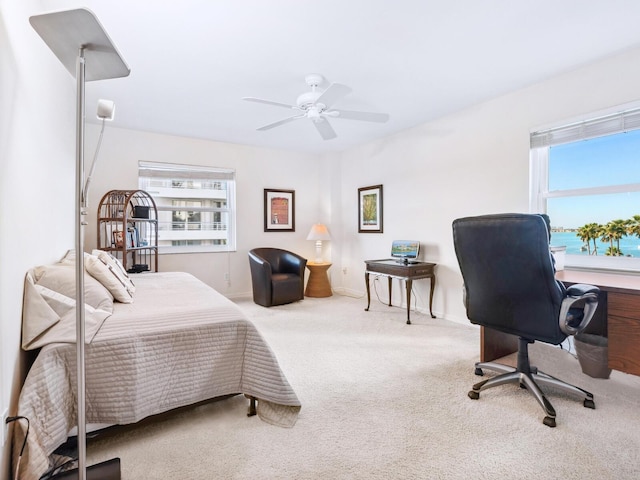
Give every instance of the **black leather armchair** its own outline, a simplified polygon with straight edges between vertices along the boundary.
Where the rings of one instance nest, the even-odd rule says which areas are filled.
[[[265,247],[253,249],[249,252],[249,259],[251,271],[253,294],[254,303],[267,307],[295,302],[304,298],[304,278],[307,259],[296,254],[282,249]]]
[[[532,214],[500,214],[457,219],[453,223],[453,240],[464,283],[464,300],[468,318],[472,323],[518,336],[517,368],[493,362],[476,362],[476,375],[483,375],[483,369],[495,370],[501,374],[473,385],[469,398],[478,399],[482,390],[509,383],[515,383],[527,389],[536,399],[545,411],[544,425],[555,427],[556,412],[538,385],[550,386],[584,398],[584,407],[595,408],[593,394],[545,374],[529,364],[528,345],[536,340],[558,345],[571,335],[581,332],[588,324],[597,308],[598,288],[590,285],[574,285],[567,289],[557,281],[549,248],[549,233],[544,216]]]

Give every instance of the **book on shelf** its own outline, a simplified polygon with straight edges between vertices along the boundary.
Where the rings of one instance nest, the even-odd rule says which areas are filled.
[[[132,248],[135,248],[139,246],[139,237],[137,228],[134,226],[129,226],[127,229],[127,245]]]

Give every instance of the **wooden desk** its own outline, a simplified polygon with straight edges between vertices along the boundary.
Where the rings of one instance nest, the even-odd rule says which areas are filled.
[[[429,309],[432,318],[436,318],[432,311],[432,304],[435,285],[435,272],[434,274],[435,263],[418,262],[405,264],[392,260],[387,259],[383,260],[365,260],[366,265],[365,278],[367,297],[367,306],[364,311],[368,311],[370,306],[370,290],[369,277],[370,273],[388,276],[389,304],[391,307],[392,291],[392,279],[397,278],[406,282],[407,324],[411,324],[410,319],[410,311],[412,284],[413,280],[430,278],[430,286]]]
[[[605,306],[599,305],[599,309],[604,308],[606,322],[605,331],[608,337],[608,368],[640,376],[640,276],[579,271],[564,270],[556,273],[556,278],[566,284],[584,283],[598,286],[605,295]],[[484,362],[493,360],[517,351],[517,340],[515,336],[482,327],[481,332],[481,347],[480,360]]]
[[[332,296],[331,286],[328,278],[327,271],[331,266],[331,263],[318,263],[308,262],[306,266],[309,270],[310,274],[305,291],[305,296],[312,297],[317,297],[319,298]]]

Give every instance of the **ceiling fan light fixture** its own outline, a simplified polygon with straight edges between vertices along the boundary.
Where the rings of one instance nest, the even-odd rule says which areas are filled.
[[[321,118],[320,115],[321,111],[316,105],[312,105],[308,110],[307,113],[307,117],[316,121]]]

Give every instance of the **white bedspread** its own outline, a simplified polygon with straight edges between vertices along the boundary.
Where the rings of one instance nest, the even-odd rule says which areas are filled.
[[[118,424],[134,423],[148,416],[223,395],[241,393],[258,398],[257,413],[264,421],[282,426],[294,426],[301,404],[280,368],[271,349],[254,326],[234,303],[189,274],[173,272],[141,274],[133,277],[136,285],[135,301],[131,304],[114,303],[114,314],[107,318],[85,351],[87,423]],[[49,467],[49,455],[66,440],[68,432],[76,425],[76,345],[67,343],[53,343],[43,347],[29,372],[19,398],[19,415],[30,418],[31,428],[20,469],[22,479],[38,479]],[[14,463],[27,428],[17,421],[14,437]]]

